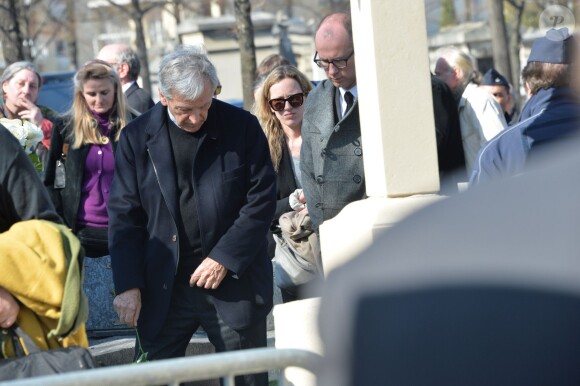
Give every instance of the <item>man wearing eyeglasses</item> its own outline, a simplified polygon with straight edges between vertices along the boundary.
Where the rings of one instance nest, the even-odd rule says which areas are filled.
[[[347,13],[335,13],[327,16],[320,23],[315,34],[316,53],[313,61],[324,70],[328,79],[323,81],[310,93],[305,106],[302,129],[301,168],[304,192],[312,222],[316,228],[326,220],[335,217],[348,203],[365,198],[365,185],[358,103],[351,18]]]

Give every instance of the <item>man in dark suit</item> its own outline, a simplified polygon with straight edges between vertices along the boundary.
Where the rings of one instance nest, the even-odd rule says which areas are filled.
[[[272,265],[267,253],[266,235],[276,207],[275,175],[266,139],[256,117],[244,111],[212,97],[219,84],[215,68],[206,55],[191,47],[177,50],[162,58],[159,75],[160,103],[134,120],[123,130],[117,147],[115,171],[108,208],[110,217],[109,240],[116,294],[114,304],[122,322],[138,328],[141,346],[151,360],[183,356],[192,335],[201,325],[218,352],[266,346],[266,317],[272,307],[273,285]],[[239,377],[237,385],[268,385],[267,374]]]
[[[136,115],[144,112],[154,106],[154,102],[148,92],[141,88],[136,82],[140,72],[140,62],[137,54],[128,46],[124,44],[110,44],[103,47],[100,51],[97,58],[106,62],[116,69],[122,84],[124,94],[127,100],[128,105]]]
[[[353,41],[350,15],[345,13],[335,13],[325,17],[319,25],[315,34],[316,53],[314,61],[319,67],[323,68],[328,79],[321,81],[309,95],[305,104],[302,128],[302,144],[300,158],[303,188],[309,212],[313,225],[317,228],[325,221],[334,217],[349,203],[366,197],[357,91]]]

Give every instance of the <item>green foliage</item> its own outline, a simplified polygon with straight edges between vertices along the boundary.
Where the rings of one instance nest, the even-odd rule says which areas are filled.
[[[41,174],[43,170],[43,166],[39,158],[35,152],[33,152],[29,154],[28,157],[32,163],[37,173]]]
[[[440,27],[443,28],[456,25],[457,21],[454,3],[454,0],[442,0],[442,10],[440,23]]]
[[[525,3],[523,16],[522,17],[522,26],[525,28],[538,28],[539,26],[540,15],[543,11],[545,7],[542,6],[535,2],[526,1]]]

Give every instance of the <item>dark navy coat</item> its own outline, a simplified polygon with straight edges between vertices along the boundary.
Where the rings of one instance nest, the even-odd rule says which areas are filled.
[[[559,88],[542,89],[530,98],[522,110],[519,122],[499,134],[487,143],[480,152],[476,161],[470,184],[474,185],[486,181],[502,177],[515,175],[523,171],[530,155],[535,149],[553,141],[563,139],[577,132],[580,128],[580,106],[577,100],[577,95],[569,88],[563,87]]]
[[[203,253],[226,267],[230,271],[216,290],[208,290],[222,319],[233,329],[244,329],[266,316],[272,307],[273,275],[271,262],[268,257],[266,236],[276,207],[276,192],[275,177],[266,139],[256,118],[244,110],[214,99],[203,127],[206,134],[200,139],[194,165],[194,186]],[[109,242],[116,294],[135,288],[141,288],[142,308],[138,322],[139,332],[149,339],[155,338],[164,322],[168,309],[179,258],[179,234],[175,220],[178,215],[178,203],[177,180],[167,124],[167,108],[158,104],[123,128],[117,148],[115,163],[115,175],[112,186],[109,205]]]
[[[154,106],[154,102],[148,92],[143,89],[135,82],[126,90],[124,94],[126,98],[128,106],[135,110],[139,113],[143,113]]]

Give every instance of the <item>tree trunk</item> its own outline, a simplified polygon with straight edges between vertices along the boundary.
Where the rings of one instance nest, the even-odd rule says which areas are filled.
[[[474,15],[473,14],[473,1],[471,0],[464,0],[464,21],[467,22],[472,21]]]
[[[253,102],[253,85],[256,68],[256,60],[254,40],[254,32],[251,17],[251,5],[249,0],[235,0],[234,4],[235,6],[236,23],[238,35],[238,40],[240,48],[240,53],[244,107],[246,110],[250,110]]]
[[[150,94],[152,94],[151,89],[150,73],[148,59],[147,49],[144,32],[143,19],[144,14],[140,7],[140,3],[139,0],[132,0],[132,6],[133,8],[131,13],[134,24],[135,22],[136,43],[137,51],[141,65],[141,70],[140,74],[142,79],[142,88],[146,90]]]
[[[285,13],[287,16],[289,21],[293,16],[293,0],[285,0]]]
[[[506,31],[505,22],[503,11],[503,0],[488,0],[487,2],[490,15],[490,27],[492,46],[494,65],[495,69],[503,75],[507,77],[512,78],[510,58],[508,47],[508,43]],[[513,82],[513,78],[509,80]]]
[[[175,20],[176,25],[178,28],[181,23],[181,19],[182,1],[180,0],[174,0],[173,3],[173,13]],[[183,41],[181,34],[177,31],[176,34],[177,43],[181,45]]]
[[[520,50],[522,39],[520,30],[523,16],[525,3],[523,1],[519,3],[512,2],[509,3],[515,8],[515,23],[512,27],[509,39],[509,47],[511,66],[511,80],[514,90],[513,95],[515,99],[515,104],[517,109],[520,110],[522,103],[522,96],[520,92],[521,82],[521,75]]]
[[[76,21],[75,0],[68,0],[67,3],[68,25],[67,29],[68,41],[68,48],[70,51],[70,55],[73,68],[79,68],[78,57],[78,50],[76,42]]]
[[[4,57],[7,64],[8,64],[25,59],[24,48],[24,41],[19,20],[17,0],[8,0],[8,12],[4,16],[3,22],[4,26],[3,28],[6,32],[2,37],[2,44]]]

